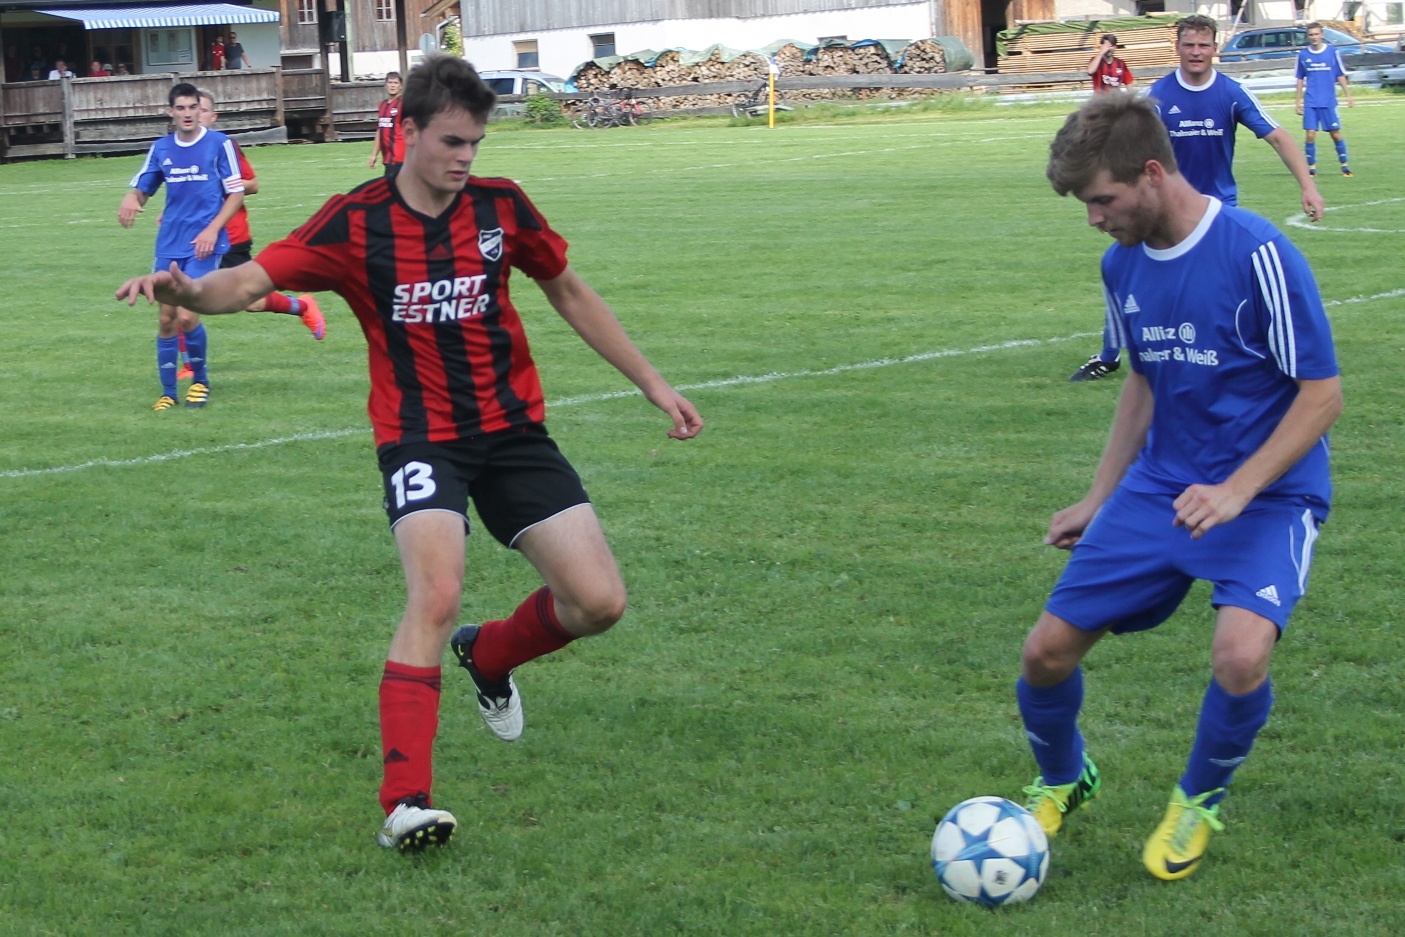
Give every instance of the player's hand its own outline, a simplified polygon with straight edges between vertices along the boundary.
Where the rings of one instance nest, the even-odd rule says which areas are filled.
[[[672,438],[681,440],[696,437],[701,431],[705,423],[693,404],[670,387],[666,387],[662,392],[648,395],[651,402],[668,415],[673,422],[674,428],[668,431],[667,435]]]
[[[123,200],[119,208],[118,218],[122,227],[129,228],[133,225],[137,215],[144,211],[144,206],[137,200],[135,196],[129,193]]]
[[[1303,190],[1302,205],[1309,220],[1313,222],[1320,221],[1325,210],[1325,202],[1313,183]]]
[[[1303,102],[1300,101],[1295,104],[1295,111],[1298,116],[1303,116],[1305,109],[1305,107]]]
[[[1071,549],[1078,541],[1101,507],[1101,503],[1092,503],[1086,499],[1053,514],[1049,529],[1043,543],[1061,549]]]
[[[1186,527],[1193,539],[1198,539],[1215,526],[1230,522],[1240,514],[1250,499],[1224,485],[1197,485],[1188,487],[1173,503],[1177,513],[1173,525]]]
[[[126,300],[129,306],[134,306],[139,298],[145,297],[148,302],[187,307],[195,300],[197,293],[195,282],[180,269],[174,260],[167,271],[159,271],[130,279],[116,291],[115,298],[119,301]]]
[[[212,255],[218,239],[219,229],[212,231],[208,227],[200,233],[192,242],[194,246],[195,257],[200,260],[205,260]]]
[[[1350,108],[1354,108],[1354,99],[1348,95],[1347,100],[1347,106]]]

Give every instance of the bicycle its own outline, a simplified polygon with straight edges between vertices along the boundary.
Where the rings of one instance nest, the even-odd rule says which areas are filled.
[[[768,81],[764,78],[757,87],[748,92],[743,92],[738,94],[732,105],[732,112],[734,117],[754,117],[763,115],[767,112],[769,104]],[[786,96],[778,86],[775,91],[775,110],[793,110],[790,106],[786,104]]]
[[[654,108],[649,104],[635,96],[636,88],[623,88],[616,92],[617,105],[620,109],[623,121],[635,126],[646,125],[654,118]]]
[[[598,95],[593,95],[578,106],[572,116],[572,125],[578,129],[594,129],[618,125],[620,113],[618,108]]]

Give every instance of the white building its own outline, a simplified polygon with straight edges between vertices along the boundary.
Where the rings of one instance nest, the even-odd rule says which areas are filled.
[[[1154,13],[1199,13],[1213,17],[1226,28],[1237,18],[1247,25],[1274,25],[1314,19],[1349,19],[1361,2],[1337,0],[998,0],[614,0],[477,0],[467,3],[440,0],[431,12],[453,12],[456,5],[461,19],[465,57],[482,70],[534,69],[567,78],[583,61],[610,55],[675,48],[703,49],[715,43],[738,49],[755,49],[786,38],[811,43],[827,38],[916,40],[936,35],[956,35],[964,40],[978,62],[994,66],[994,34],[1021,21],[1099,19]],[[1400,22],[1405,0],[1365,0],[1377,28]]]

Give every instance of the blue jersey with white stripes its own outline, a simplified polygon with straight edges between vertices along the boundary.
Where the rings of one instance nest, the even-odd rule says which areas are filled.
[[[1338,77],[1346,75],[1346,69],[1339,48],[1327,45],[1319,52],[1315,52],[1309,47],[1300,51],[1297,58],[1296,77],[1304,81],[1304,107],[1334,107],[1338,104],[1336,90]]]
[[[1177,495],[1191,484],[1220,484],[1264,444],[1297,396],[1297,380],[1327,379],[1338,374],[1330,328],[1315,281],[1303,255],[1269,221],[1213,199],[1192,235],[1168,250],[1113,245],[1102,261],[1108,326],[1128,350],[1131,367],[1146,378],[1156,403],[1147,442],[1122,481],[1130,490]],[[1326,437],[1258,497],[1304,504],[1325,519],[1331,494]]]
[[[1153,83],[1147,93],[1157,104],[1158,111],[1167,128],[1180,172],[1198,191],[1231,206],[1237,204],[1237,186],[1232,171],[1236,126],[1243,123],[1261,139],[1278,127],[1254,96],[1234,79],[1214,71],[1204,85],[1196,86],[1185,84],[1178,69]]]
[[[167,194],[156,242],[156,256],[164,258],[180,258],[194,255],[194,238],[220,213],[228,194],[244,191],[239,165],[232,141],[220,132],[202,128],[195,139],[186,144],[173,133],[154,142],[141,168],[129,185],[151,196],[165,181]],[[214,253],[228,253],[229,242],[226,230],[220,229]]]

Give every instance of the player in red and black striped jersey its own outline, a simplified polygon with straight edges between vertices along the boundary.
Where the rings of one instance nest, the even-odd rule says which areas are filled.
[[[633,382],[674,423],[667,435],[688,440],[704,427],[695,407],[673,389],[633,345],[606,304],[567,264],[565,243],[512,181],[469,177],[495,98],[466,61],[433,54],[411,72],[402,98],[406,159],[400,172],[334,198],[288,238],[265,249],[254,262],[193,280],[174,270],[131,279],[117,292],[118,299],[176,302],[206,314],[233,313],[276,287],[336,291],[349,303],[367,336],[371,374],[370,411],[392,527],[409,587],[406,610],[390,646],[380,690],[384,774],[380,800],[388,816],[378,838],[381,845],[406,849],[446,841],[457,821],[430,803],[431,751],[437,730],[441,659],[448,644],[473,679],[483,719],[499,738],[511,741],[522,732],[521,699],[511,675],[514,667],[611,627],[624,613],[626,594],[618,569],[579,478],[547,434],[541,384],[508,288],[511,267],[534,279],[556,310],[592,348]],[[470,497],[490,534],[526,555],[546,583],[505,619],[455,628],[461,596]]]
[[[386,176],[392,175],[403,162],[405,157],[405,143],[401,125],[402,117],[401,111],[402,77],[397,71],[387,72],[384,82],[387,99],[379,105],[375,141],[372,155],[368,162],[368,167],[374,167],[378,156],[382,160]]]
[[[1090,60],[1085,71],[1091,76],[1095,92],[1129,89],[1134,82],[1134,76],[1124,60],[1116,56],[1117,40],[1113,33],[1102,35],[1098,51]]]

